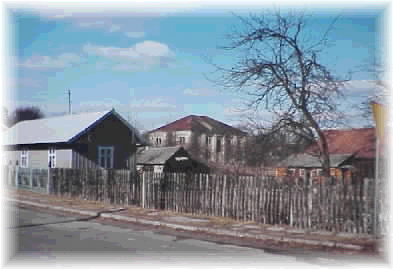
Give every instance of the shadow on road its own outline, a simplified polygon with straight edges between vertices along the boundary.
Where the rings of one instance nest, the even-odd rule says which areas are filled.
[[[111,213],[120,212],[125,210],[127,210],[122,208],[122,209],[109,210],[99,211],[95,216],[80,218],[64,220],[55,222],[41,223],[31,224],[27,224],[10,227],[7,229],[15,229],[32,227],[48,225],[57,224],[61,224],[74,222],[78,222],[89,221],[99,218],[102,214],[107,213]]]

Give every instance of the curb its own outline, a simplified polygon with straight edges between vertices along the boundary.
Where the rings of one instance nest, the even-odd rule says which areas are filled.
[[[348,244],[337,241],[325,240],[318,240],[302,239],[285,236],[259,235],[231,231],[229,230],[215,229],[192,226],[176,224],[149,220],[141,218],[122,216],[109,213],[103,213],[101,214],[98,212],[81,210],[57,206],[52,206],[45,204],[13,199],[8,199],[8,201],[49,209],[56,210],[90,216],[95,216],[100,215],[100,217],[109,218],[116,220],[138,223],[144,225],[161,226],[180,230],[204,232],[218,235],[235,237],[246,238],[252,238],[260,240],[271,240],[283,243],[287,243],[291,242],[301,244],[316,246],[321,246],[331,248],[342,248],[348,250],[353,250],[360,251],[364,249],[363,245]]]

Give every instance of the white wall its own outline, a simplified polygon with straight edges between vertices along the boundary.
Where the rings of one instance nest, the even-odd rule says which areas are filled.
[[[48,150],[28,150],[28,168],[48,168]],[[72,163],[71,162],[71,157],[72,150],[68,149],[63,149],[59,150],[56,150],[56,168],[70,168]],[[9,164],[10,160],[12,166],[15,166],[17,160],[19,163],[19,167],[21,164],[21,151],[4,151],[5,158],[6,160],[6,164]]]

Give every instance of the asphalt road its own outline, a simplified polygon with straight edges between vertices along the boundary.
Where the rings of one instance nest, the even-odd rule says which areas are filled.
[[[6,208],[12,217],[8,230],[15,247],[15,253],[10,260],[9,264],[18,263],[27,264],[36,263],[43,264],[70,265],[82,263],[87,263],[99,266],[106,264],[152,263],[161,265],[180,262],[193,265],[194,263],[211,265],[218,264],[241,265],[251,267],[266,264],[273,266],[285,266],[306,268],[318,266],[332,266],[347,265],[342,261],[330,260],[326,258],[302,257],[285,254],[272,254],[260,249],[221,244],[164,234],[130,224],[120,226],[115,224],[102,223],[95,220],[87,220],[83,217],[67,215],[39,210],[11,206]]]

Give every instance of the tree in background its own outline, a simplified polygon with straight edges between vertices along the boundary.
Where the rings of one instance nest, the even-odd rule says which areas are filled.
[[[31,106],[29,107],[22,107],[16,108],[14,112],[11,115],[9,119],[10,123],[10,127],[21,121],[28,120],[32,120],[39,119],[44,117],[44,114],[39,107]]]
[[[330,162],[328,144],[322,129],[337,126],[339,120],[342,116],[338,109],[338,103],[342,95],[340,89],[345,82],[332,74],[325,65],[320,62],[320,55],[327,44],[327,37],[330,27],[323,36],[313,43],[310,37],[311,31],[306,30],[307,18],[303,14],[291,13],[283,15],[278,11],[274,13],[267,13],[260,16],[251,15],[247,18],[239,17],[242,29],[234,32],[229,36],[230,45],[222,49],[232,52],[240,52],[239,57],[234,56],[237,62],[229,67],[215,65],[221,77],[214,81],[226,88],[242,92],[252,98],[247,107],[257,110],[261,107],[272,114],[274,120],[269,129],[272,134],[276,134],[281,130],[309,140],[318,141],[318,148],[324,174],[329,175]]]
[[[256,167],[272,167],[276,166],[278,162],[282,161],[290,155],[295,153],[304,152],[306,148],[312,144],[314,140],[309,140],[308,138],[291,133],[281,129],[272,130],[264,127],[255,122],[250,122],[237,127],[249,134],[245,140],[244,151],[248,155],[245,155],[245,161],[247,166]]]
[[[374,126],[374,122],[372,114],[371,103],[373,102],[386,103],[389,99],[390,95],[388,81],[383,78],[384,68],[381,62],[377,60],[367,65],[367,66],[364,70],[371,73],[374,82],[374,86],[372,94],[364,99],[360,104],[353,106],[360,111],[363,118],[364,118],[365,122],[368,127]]]

